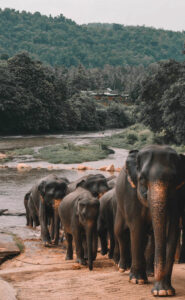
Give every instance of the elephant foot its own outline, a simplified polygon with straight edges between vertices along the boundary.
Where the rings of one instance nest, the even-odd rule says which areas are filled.
[[[127,262],[123,261],[125,262],[119,261],[118,266],[119,272],[122,272],[120,273],[127,271],[130,267],[130,266]]]
[[[106,249],[101,249],[101,253],[103,256],[107,254],[108,250]]]
[[[175,294],[175,289],[169,284],[165,284],[162,282],[156,282],[154,285],[154,287],[151,292],[153,296],[162,296],[160,297],[169,296],[174,296]]]
[[[113,251],[109,251],[108,256],[109,259],[112,259],[113,257]]]
[[[52,240],[52,245],[58,245],[59,240],[57,239],[58,240],[54,240],[56,239]]]
[[[142,274],[130,272],[129,278],[129,282],[134,283],[132,284],[137,284],[142,285],[148,283],[148,280],[146,274]]]
[[[152,267],[151,269],[147,269],[147,271],[146,272],[148,277],[154,277],[154,269]]]
[[[65,258],[65,260],[73,260],[73,255],[71,255],[67,254]]]
[[[77,257],[76,262],[82,265],[87,265],[87,261],[84,259],[78,258]]]
[[[44,247],[50,247],[51,245],[52,244],[48,241],[44,241]]]

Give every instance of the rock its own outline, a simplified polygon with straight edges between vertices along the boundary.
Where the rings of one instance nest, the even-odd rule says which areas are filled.
[[[8,211],[8,209],[0,209],[0,216],[5,214],[3,213]]]
[[[106,171],[113,172],[115,171],[115,168],[113,164],[111,165],[109,165],[106,169]]]
[[[31,166],[28,165],[24,163],[19,163],[16,167],[18,171],[21,170],[27,169],[31,169]]]
[[[7,158],[7,155],[2,153],[0,153],[0,160]]]
[[[5,260],[8,258],[12,257],[19,254],[20,252],[20,250],[17,245],[15,241],[14,240],[13,236],[5,233],[0,233],[0,264]]]
[[[8,166],[4,165],[1,164],[0,167],[0,169],[8,168]]]
[[[121,168],[117,167],[119,168],[115,168],[116,173],[117,172],[120,172],[121,170]]]
[[[47,167],[48,170],[52,170],[53,168],[53,166],[51,165]]]
[[[16,300],[16,294],[12,286],[7,282],[1,279],[0,280],[0,299],[3,300]]]
[[[106,168],[106,166],[103,166],[99,168],[99,170],[104,171],[106,171],[107,166]]]
[[[77,169],[80,170],[87,170],[87,167],[83,165],[78,165]]]
[[[92,167],[88,166],[87,169],[88,170],[94,170]]]

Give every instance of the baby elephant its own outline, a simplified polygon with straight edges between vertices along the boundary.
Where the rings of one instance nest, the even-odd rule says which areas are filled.
[[[86,258],[88,258],[89,271],[93,269],[93,261],[96,257],[97,251],[97,222],[99,211],[99,200],[93,197],[91,193],[79,186],[75,191],[69,194],[64,198],[59,207],[59,215],[63,224],[67,242],[67,252],[66,259],[68,260],[73,259],[73,254],[72,239],[74,238],[76,249],[77,261],[81,264],[86,264]]]

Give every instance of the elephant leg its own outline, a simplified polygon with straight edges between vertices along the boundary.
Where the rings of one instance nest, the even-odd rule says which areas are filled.
[[[129,278],[130,276],[130,282],[134,283],[143,284],[148,282],[146,272],[146,264],[144,254],[147,241],[147,234],[145,230],[146,226],[146,225],[142,223],[142,219],[141,221],[140,219],[131,224],[135,226],[130,226],[131,246],[132,261],[130,273]]]
[[[182,243],[180,252],[179,263],[185,263],[185,212],[182,217]]]
[[[122,272],[126,271],[129,267],[128,262],[129,252],[128,254],[129,244],[128,246],[129,240],[129,232],[127,228],[125,227],[125,223],[123,217],[120,213],[119,210],[116,215],[115,226],[114,230],[119,246],[119,251],[120,257],[118,267],[119,267],[119,271]]]
[[[179,236],[179,225],[178,214],[177,210],[173,207],[173,216],[171,216],[168,228],[167,244],[166,253],[166,262],[164,275],[160,280],[156,280],[154,284],[154,288],[152,290],[152,294],[155,296],[171,296],[175,295],[175,289],[172,287],[171,282],[171,277],[172,271],[175,255],[176,248]],[[156,278],[156,273],[155,276]]]
[[[105,225],[102,219],[100,219],[98,223],[98,234],[100,239],[101,247],[101,253],[102,255],[106,255],[108,251],[107,242],[107,228],[106,230]]]
[[[118,265],[120,258],[119,244],[117,240],[116,236],[114,236],[115,244],[113,256],[113,259],[116,265]]]
[[[40,206],[40,217],[41,231],[41,235],[42,241],[43,241],[45,246],[49,246],[47,245],[51,243],[51,241],[50,236],[48,228],[48,220],[45,206],[46,205],[42,204]]]
[[[81,230],[78,228],[76,228],[74,233],[73,235],[75,243],[76,249],[77,262],[83,265],[86,265],[86,260],[84,258],[84,251],[82,243],[83,243],[83,238]]]
[[[148,238],[148,240],[145,252],[146,266],[147,277],[148,276],[154,276],[154,258],[155,250],[154,237],[153,232]]]
[[[64,259],[68,260],[72,260],[73,258],[73,252],[72,239],[73,239],[71,234],[67,233],[65,234],[66,238],[67,244],[67,249],[66,258]]]
[[[108,256],[111,260],[113,257],[115,244],[114,235],[113,228],[109,228],[109,232],[110,242],[110,248]]]

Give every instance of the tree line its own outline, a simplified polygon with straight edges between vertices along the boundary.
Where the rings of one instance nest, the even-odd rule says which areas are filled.
[[[70,69],[62,68],[54,68],[50,66],[43,65],[40,61],[32,59],[28,53],[23,52],[12,57],[0,61],[0,130],[1,134],[18,133],[31,133],[52,132],[72,130],[98,130],[115,127],[120,128],[127,126],[130,121],[124,110],[124,106],[121,104],[112,103],[112,105],[106,107],[97,103],[95,99],[87,94],[80,93],[82,89],[87,90],[91,87],[98,85],[92,78],[97,75],[97,70],[94,74],[92,70],[87,77],[86,69],[81,65],[77,68]],[[111,79],[106,78],[104,83],[101,75],[102,87]]]
[[[55,17],[42,15],[38,12],[32,14],[24,11],[20,12],[13,9],[8,9],[0,10],[0,53],[3,57],[12,56],[21,51],[27,51],[36,59],[53,66],[77,66],[81,64],[88,68],[102,68],[107,64],[113,66],[118,66],[127,65],[131,66],[142,65],[147,66],[154,62],[170,58],[179,61],[183,60],[182,48],[185,38],[185,32],[175,32],[168,30],[150,28],[143,26],[125,26],[118,24],[96,24],[78,25],[71,20],[66,18],[62,15]]]

